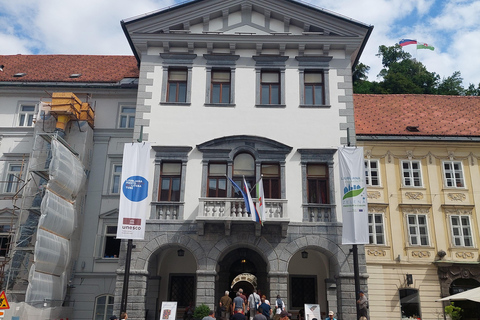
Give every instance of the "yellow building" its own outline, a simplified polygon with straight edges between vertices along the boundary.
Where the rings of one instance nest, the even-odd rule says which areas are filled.
[[[370,244],[364,247],[367,262],[369,310],[371,319],[397,319],[415,316],[422,319],[444,319],[443,304],[435,301],[442,297],[480,286],[480,266],[479,257],[480,235],[479,227],[480,207],[480,97],[420,95],[354,95],[356,135],[357,145],[364,147],[368,194]],[[480,304],[466,301],[454,303],[464,309],[464,319],[478,319]]]

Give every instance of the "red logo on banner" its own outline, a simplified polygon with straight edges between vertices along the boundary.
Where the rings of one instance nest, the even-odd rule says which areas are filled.
[[[137,218],[123,218],[123,224],[128,225],[141,225],[141,219]]]

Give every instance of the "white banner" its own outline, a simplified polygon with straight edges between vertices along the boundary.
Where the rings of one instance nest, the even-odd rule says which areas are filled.
[[[148,207],[149,201],[148,196],[149,182],[150,150],[150,143],[125,143],[124,148],[122,168],[121,187],[119,209],[119,215],[117,231],[117,238],[122,239],[144,239],[145,229],[145,224],[149,211]]]
[[[363,147],[348,147],[340,146],[338,149],[340,176],[340,184],[342,201],[343,225],[342,244],[369,244],[368,218],[368,213],[367,198]]]

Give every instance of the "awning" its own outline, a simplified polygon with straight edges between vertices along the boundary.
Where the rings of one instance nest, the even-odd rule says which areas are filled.
[[[480,287],[476,287],[478,288],[471,289],[460,293],[445,297],[435,301],[449,301],[468,300],[478,302],[480,303]]]

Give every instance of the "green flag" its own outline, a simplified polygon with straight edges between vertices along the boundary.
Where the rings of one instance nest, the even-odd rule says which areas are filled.
[[[419,43],[421,44],[417,44],[417,49],[428,49],[433,51],[434,49],[434,47],[432,46],[430,46],[426,43]]]

